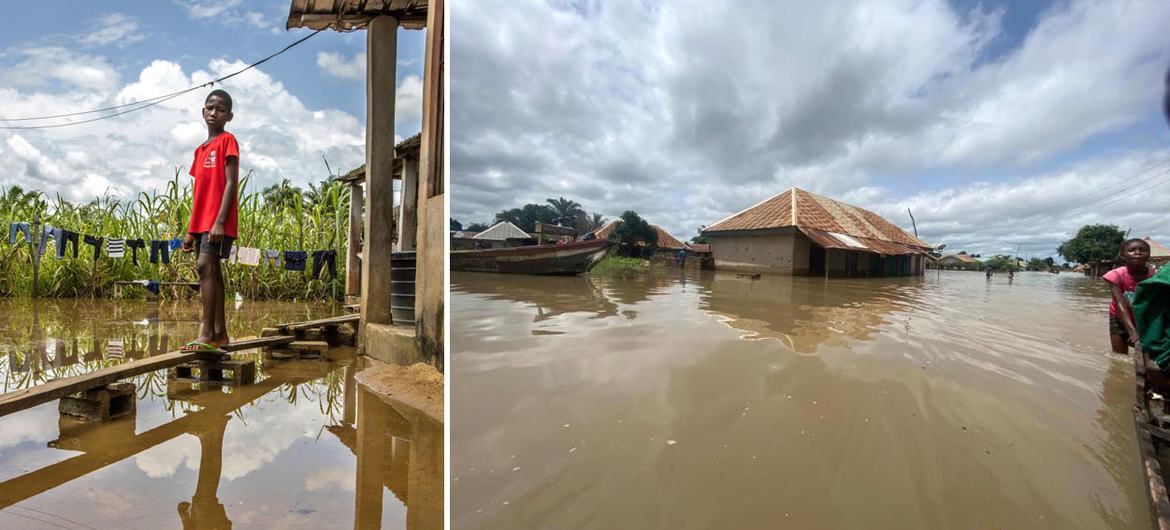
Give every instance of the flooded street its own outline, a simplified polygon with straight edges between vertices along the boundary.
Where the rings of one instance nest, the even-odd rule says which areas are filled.
[[[988,280],[980,273],[929,271],[925,278],[831,279],[764,275],[757,280],[720,271],[627,280],[590,277],[540,277],[461,273],[452,274],[451,329],[452,525],[458,529],[567,528],[885,528],[1042,528],[1125,529],[1150,527],[1132,420],[1133,376],[1129,359],[1108,353],[1106,284],[1075,274],[1025,273]]]
[[[136,414],[103,423],[87,423],[58,414],[57,400],[0,418],[0,528],[384,528],[426,530],[442,528],[442,424],[402,410],[354,381],[365,359],[352,356],[352,348],[342,347],[337,360],[269,361],[257,349],[235,354],[236,359],[256,360],[257,383],[238,387],[168,381],[166,369],[128,379],[136,385]],[[39,301],[0,299],[0,370],[5,392],[171,351],[197,335],[199,308],[197,302],[87,301]],[[229,300],[228,321],[233,338],[257,335],[262,327],[341,314],[341,306],[282,302],[245,302],[235,306]]]

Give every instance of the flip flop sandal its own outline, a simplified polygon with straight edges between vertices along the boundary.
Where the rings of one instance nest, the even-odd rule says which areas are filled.
[[[227,352],[208,343],[197,341],[190,341],[180,348],[180,351],[185,353],[198,352],[214,352],[222,354]]]

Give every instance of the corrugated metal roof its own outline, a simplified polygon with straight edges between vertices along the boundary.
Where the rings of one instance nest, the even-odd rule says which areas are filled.
[[[533,237],[508,221],[502,221],[472,237],[475,239],[480,239],[504,241],[516,238],[523,239]]]
[[[913,246],[870,238],[854,237],[843,234],[802,227],[798,229],[817,244],[825,248],[832,248],[848,250],[857,250],[870,252],[885,255],[927,254],[921,249]]]
[[[290,11],[285,29],[304,27],[314,29],[328,28],[340,31],[349,31],[366,28],[371,20],[377,16],[388,15],[398,19],[399,25],[407,29],[422,29],[426,27],[427,13],[429,0],[291,0]]]
[[[862,242],[870,240],[894,243],[903,246],[930,248],[930,245],[916,238],[880,216],[867,210],[796,188],[792,188],[784,192],[705,228],[702,232],[733,232],[795,227],[806,233],[808,229],[829,233],[843,234]],[[834,246],[827,248],[846,248]],[[828,236],[835,241],[835,236]]]

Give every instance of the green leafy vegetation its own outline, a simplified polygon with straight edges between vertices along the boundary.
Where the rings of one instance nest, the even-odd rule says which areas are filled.
[[[0,214],[5,232],[10,221],[30,222],[39,217],[41,223],[87,235],[147,240],[147,249],[138,251],[138,266],[133,263],[129,247],[124,258],[108,258],[104,251],[98,262],[93,261],[92,246],[80,243],[76,259],[68,245],[65,259],[55,258],[55,241],[51,241],[40,259],[38,297],[87,297],[108,295],[115,281],[125,280],[196,281],[194,255],[173,251],[170,265],[149,263],[149,241],[184,237],[191,210],[191,183],[178,171],[162,192],[141,193],[131,201],[106,195],[78,205],[58,197],[51,199],[42,192],[13,187],[0,196]],[[262,262],[260,267],[226,264],[224,270],[229,293],[239,293],[250,299],[336,299],[344,296],[344,260],[348,227],[349,192],[343,183],[327,180],[305,191],[290,185],[287,180],[258,192],[249,192],[250,175],[241,178],[238,211],[238,246],[287,250],[337,250],[337,278],[328,275],[327,267],[320,280],[311,280],[309,272],[274,269]],[[18,245],[9,245],[6,232],[0,243],[0,296],[31,296],[33,288],[32,248],[18,235]],[[126,289],[127,294],[145,295],[144,289]]]
[[[1092,264],[1114,259],[1120,253],[1120,246],[1125,239],[1125,234],[1114,225],[1085,225],[1077,232],[1076,236],[1060,245],[1057,250],[1058,254],[1071,261],[1086,264]]]

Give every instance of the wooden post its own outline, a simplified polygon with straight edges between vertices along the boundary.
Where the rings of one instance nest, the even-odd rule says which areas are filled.
[[[350,185],[350,196],[349,229],[347,245],[347,255],[346,268],[347,272],[345,293],[346,297],[359,297],[361,293],[362,265],[359,256],[363,227],[363,217],[364,199],[363,190],[360,183],[354,181]]]
[[[399,227],[399,246],[402,251],[416,250],[417,226],[418,180],[418,169],[419,163],[418,159],[407,158],[403,160],[403,172],[402,197]]]
[[[393,232],[393,183],[395,87],[397,20],[390,16],[378,16],[370,22],[367,34],[367,82],[366,191],[368,198],[364,220],[363,264],[361,270],[361,309],[360,350],[365,351],[366,329],[368,323],[391,324],[390,299],[392,238]]]

